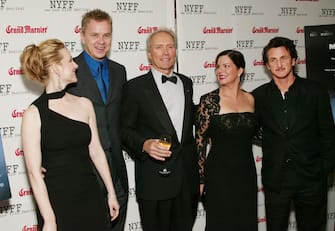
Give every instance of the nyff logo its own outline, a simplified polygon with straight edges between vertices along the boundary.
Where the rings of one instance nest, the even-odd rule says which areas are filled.
[[[136,197],[136,189],[134,187],[130,187],[128,192],[129,198],[133,198]]]
[[[68,9],[72,9],[74,5],[74,1],[62,0],[51,0],[49,1],[50,3],[50,8],[53,9],[58,9],[63,10]]]
[[[242,80],[243,81],[253,81],[254,79],[255,73],[247,72],[243,75]]]
[[[4,127],[0,127],[0,134],[3,138],[7,138],[12,137],[15,135],[15,126],[8,126]]]
[[[249,48],[253,48],[254,42],[254,40],[237,40],[236,43],[236,48],[238,49]]]
[[[206,213],[205,209],[203,208],[198,208],[197,213],[197,218],[204,217],[205,217]]]
[[[137,51],[139,47],[140,43],[139,41],[120,41],[122,42],[118,42],[118,50],[123,51]]]
[[[195,76],[189,76],[192,80],[194,84],[204,84],[206,79],[206,75],[197,75]]]
[[[12,84],[0,84],[0,95],[9,95],[10,91],[11,93]]]
[[[5,6],[6,0],[0,0],[0,9],[3,9]]]
[[[16,214],[21,212],[22,204],[20,203],[16,203],[18,204],[9,204],[2,206],[0,206],[0,214],[4,214],[7,215],[12,214]]]
[[[200,49],[200,50],[204,49],[206,42],[207,41],[201,40],[197,40],[193,41],[185,41],[185,45],[186,49]]]
[[[18,164],[14,164],[12,165],[8,165],[6,166],[7,172],[8,175],[11,176],[16,175],[18,172],[19,166]]]
[[[335,17],[335,9],[330,9],[332,8],[328,9],[325,8],[321,9],[321,15],[319,16],[324,17]]]
[[[184,12],[188,14],[192,14],[197,13],[199,14],[203,12],[204,6],[205,5],[193,4],[184,4]]]
[[[74,52],[76,44],[76,42],[74,41],[65,41],[64,43],[67,48],[70,52]]]
[[[131,12],[135,12],[139,6],[139,3],[135,2],[116,2],[117,6],[116,10],[117,9],[119,11]]]
[[[252,6],[236,6],[234,7],[235,11],[235,15],[250,15],[252,11]]]
[[[131,231],[138,231],[142,230],[142,226],[140,221],[135,221],[137,222],[132,222],[128,224],[128,230]]]
[[[9,43],[7,42],[0,42],[0,54],[6,53],[7,49],[9,45]]]
[[[279,15],[282,16],[296,16],[297,14],[297,7],[281,7],[281,9],[280,7],[281,11]]]

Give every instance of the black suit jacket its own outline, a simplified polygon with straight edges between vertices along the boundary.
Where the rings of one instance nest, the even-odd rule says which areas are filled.
[[[178,141],[176,132],[160,94],[151,72],[135,78],[129,81],[126,88],[124,98],[122,114],[122,137],[123,143],[129,153],[135,160],[135,177],[137,198],[151,200],[162,200],[171,198],[177,195],[180,191],[182,183],[187,184],[191,192],[198,193],[199,185],[199,178],[193,131],[194,118],[192,81],[184,75],[177,74],[182,81],[184,87],[185,99],[185,103],[183,127],[181,142]],[[162,134],[172,134],[172,156],[169,161],[169,167],[172,172],[170,176],[166,177],[160,176],[158,172],[162,167],[162,162],[155,160],[142,150],[144,141],[147,139],[157,138]]]
[[[79,66],[76,73],[78,81],[75,85],[71,86],[68,91],[72,94],[89,98],[92,101],[96,115],[99,137],[106,154],[112,174],[113,180],[115,183],[117,176],[121,181],[121,183],[126,192],[128,191],[128,183],[125,163],[122,152],[121,141],[121,130],[120,123],[122,98],[124,86],[126,82],[126,70],[124,66],[108,59],[109,83],[109,89],[106,105],[102,100],[98,87],[85,60],[83,53],[73,59]]]
[[[297,77],[285,96],[286,100],[283,100],[280,92],[273,80],[269,83],[263,85],[254,90],[256,115],[263,130],[262,145],[263,156],[262,169],[262,180],[265,190],[280,191],[287,169],[291,168],[296,175],[291,178],[293,184],[299,187],[306,187],[319,182],[324,182],[329,172],[335,165],[335,132],[328,92],[313,81]]]

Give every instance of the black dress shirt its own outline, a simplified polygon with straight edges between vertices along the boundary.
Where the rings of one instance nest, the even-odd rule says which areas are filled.
[[[335,166],[335,131],[328,92],[315,82],[296,76],[296,79],[284,96],[283,96],[273,80],[259,87],[252,92],[255,98],[255,109],[258,121],[263,130],[262,143],[263,158],[262,167],[262,181],[265,190],[280,191],[285,179],[285,185],[292,185],[298,188],[302,188],[325,179],[330,171]]]

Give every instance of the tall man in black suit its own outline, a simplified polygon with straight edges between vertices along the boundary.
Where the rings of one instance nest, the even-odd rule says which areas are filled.
[[[119,217],[110,225],[111,231],[123,231],[125,223],[128,198],[128,184],[126,168],[121,146],[121,132],[120,124],[121,108],[123,89],[126,82],[126,71],[124,66],[109,59],[107,57],[111,47],[112,31],[112,19],[109,14],[99,9],[95,9],[84,14],[82,18],[81,27],[81,40],[84,50],[80,55],[73,59],[78,64],[77,75],[78,83],[68,90],[75,95],[87,97],[92,101],[96,115],[100,141],[105,151],[111,171],[117,198],[120,205],[120,210]],[[108,196],[116,196],[114,195],[105,195]]]
[[[150,35],[147,41],[147,54],[151,64],[151,71],[128,82],[125,91],[122,114],[122,141],[128,152],[135,160],[135,170],[136,192],[143,231],[191,231],[196,217],[199,187],[199,179],[193,132],[193,92],[192,81],[187,77],[181,74],[173,72],[176,56],[176,37],[172,30],[166,29],[160,29]],[[172,145],[170,149],[165,148],[158,143],[158,137],[163,134],[169,134],[172,138]],[[165,166],[168,171],[162,171]]]
[[[272,81],[261,86],[253,91],[255,98],[255,111],[263,131],[262,148],[263,152],[262,173],[262,182],[264,187],[267,231],[287,231],[291,202],[294,206],[298,231],[321,231],[325,230],[327,215],[327,177],[335,164],[335,131],[328,92],[317,83],[300,77],[294,71],[297,59],[297,52],[293,41],[287,38],[275,37],[263,48],[263,60],[272,77]]]

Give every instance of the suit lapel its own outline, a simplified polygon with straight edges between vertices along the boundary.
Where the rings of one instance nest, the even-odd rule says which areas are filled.
[[[151,104],[153,109],[154,107],[153,113],[156,113],[158,120],[159,123],[163,126],[165,131],[170,134],[174,134],[172,135],[177,137],[176,132],[170,117],[164,103],[157,86],[154,80],[154,78],[151,72],[150,71],[146,77],[147,81],[146,83],[147,87],[144,89],[144,93],[145,93],[148,100],[147,102]]]
[[[108,66],[109,82],[108,91],[107,100],[107,104],[109,104],[115,96],[116,91],[114,91],[113,87],[118,85],[115,84],[116,78],[113,77],[118,75],[115,72],[114,68],[112,68],[112,66],[110,62],[108,60]]]
[[[81,68],[77,70],[77,78],[81,79],[81,86],[86,93],[85,94],[86,96],[96,103],[103,104],[104,104],[101,97],[100,92],[89,68],[85,60],[83,53],[78,57],[76,61],[79,66],[81,66]]]
[[[191,85],[187,84],[187,82],[183,79],[185,78],[180,77],[180,80],[181,78],[183,84],[185,101],[184,111],[183,126],[182,131],[181,144],[185,138],[186,134],[187,136],[188,127],[190,123],[193,124],[192,121],[189,121],[189,118],[193,118],[192,114],[193,112],[193,107],[192,109],[193,104],[192,101],[193,101],[192,97],[193,93],[192,90]]]

